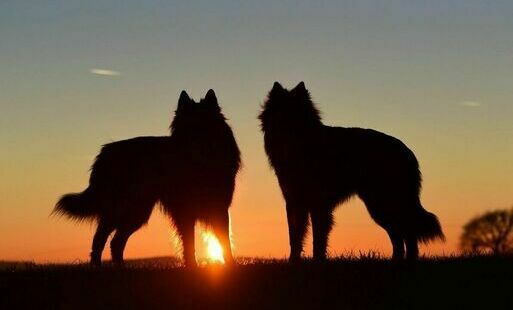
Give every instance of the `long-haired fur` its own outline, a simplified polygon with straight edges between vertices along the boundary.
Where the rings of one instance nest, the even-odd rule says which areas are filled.
[[[426,242],[436,239],[445,239],[436,216],[423,208],[420,201],[421,177],[417,160],[413,152],[398,139],[372,129],[333,127],[323,125],[321,118],[303,82],[290,91],[283,88],[277,81],[270,92],[259,117],[264,137],[265,149],[271,165],[275,170],[286,204],[291,252],[290,260],[299,260],[302,252],[304,237],[310,216],[312,225],[314,244],[314,259],[325,259],[328,236],[333,224],[332,213],[336,206],[354,195],[358,195],[364,202],[372,218],[387,231],[393,245],[393,258],[403,258],[406,252],[407,258],[416,259],[418,255],[418,242]]]
[[[172,135],[159,137],[141,137],[110,143],[103,146],[92,167],[88,188],[82,192],[64,195],[57,203],[54,212],[79,221],[90,219],[97,221],[98,225],[92,244],[91,263],[97,265],[101,264],[101,254],[108,237],[115,230],[116,232],[111,242],[112,260],[117,263],[123,263],[123,251],[129,236],[147,222],[156,203],[160,202],[164,211],[171,216],[183,246],[183,253],[186,265],[195,265],[194,236],[194,224],[199,220],[211,226],[224,248],[225,260],[229,263],[233,261],[229,239],[229,220],[228,209],[231,203],[237,173],[240,166],[240,153],[233,134],[222,113],[213,90],[209,90],[204,99],[197,103],[190,99],[185,90],[181,93],[175,115],[170,127]]]

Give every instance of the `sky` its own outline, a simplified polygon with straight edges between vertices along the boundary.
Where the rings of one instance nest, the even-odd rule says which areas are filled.
[[[197,100],[213,87],[237,138],[243,159],[231,211],[234,250],[235,256],[287,257],[289,249],[284,203],[275,177],[265,155],[257,115],[274,80],[289,88],[304,80],[327,125],[369,127],[398,137],[416,153],[424,178],[422,200],[425,207],[439,216],[448,241],[422,247],[423,254],[438,255],[455,253],[462,225],[470,218],[487,210],[513,206],[513,25],[511,1],[452,0],[330,1],[122,1],[30,0],[0,2],[0,260],[29,260],[39,262],[77,262],[88,258],[94,225],[77,223],[49,216],[59,195],[83,190],[87,185],[90,165],[102,144],[135,136],[166,135],[180,91],[184,89]],[[329,251],[331,255],[376,251],[389,256],[392,248],[384,231],[371,221],[363,204],[356,198],[337,208]],[[149,224],[132,236],[125,252],[125,257],[146,257],[178,254],[168,220],[155,210]],[[311,242],[307,242],[306,253],[311,254]],[[198,239],[198,256],[204,246]]]

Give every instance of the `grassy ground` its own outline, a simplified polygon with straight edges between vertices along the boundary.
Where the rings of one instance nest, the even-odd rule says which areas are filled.
[[[260,309],[273,308],[320,309],[333,307],[347,309],[391,308],[396,309],[513,309],[513,258],[473,257],[460,258],[426,259],[413,264],[391,262],[387,260],[373,257],[335,259],[323,264],[308,262],[293,266],[278,260],[241,259],[238,266],[231,268],[211,266],[194,269],[184,269],[173,259],[157,259],[132,261],[123,269],[106,266],[100,269],[82,265],[48,265],[0,263],[0,309],[22,308],[83,309],[185,308],[190,309]]]

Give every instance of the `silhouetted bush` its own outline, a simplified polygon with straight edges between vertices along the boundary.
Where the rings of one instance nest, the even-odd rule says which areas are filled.
[[[513,252],[513,209],[508,210],[496,210],[487,212],[470,220],[463,228],[463,232],[460,238],[460,248],[465,252],[474,252],[491,253],[495,255],[501,255]]]

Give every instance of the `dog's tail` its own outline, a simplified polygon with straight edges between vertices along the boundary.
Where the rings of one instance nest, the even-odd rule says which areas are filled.
[[[421,209],[416,213],[416,217],[414,225],[414,229],[416,238],[419,242],[426,243],[431,241],[438,240],[445,241],[445,237],[438,219],[437,216],[421,207]]]
[[[89,219],[93,219],[96,215],[96,210],[94,209],[94,205],[90,188],[87,188],[86,190],[80,193],[73,193],[67,194],[62,196],[56,204],[52,214],[63,215],[73,220],[79,221],[83,221]]]

